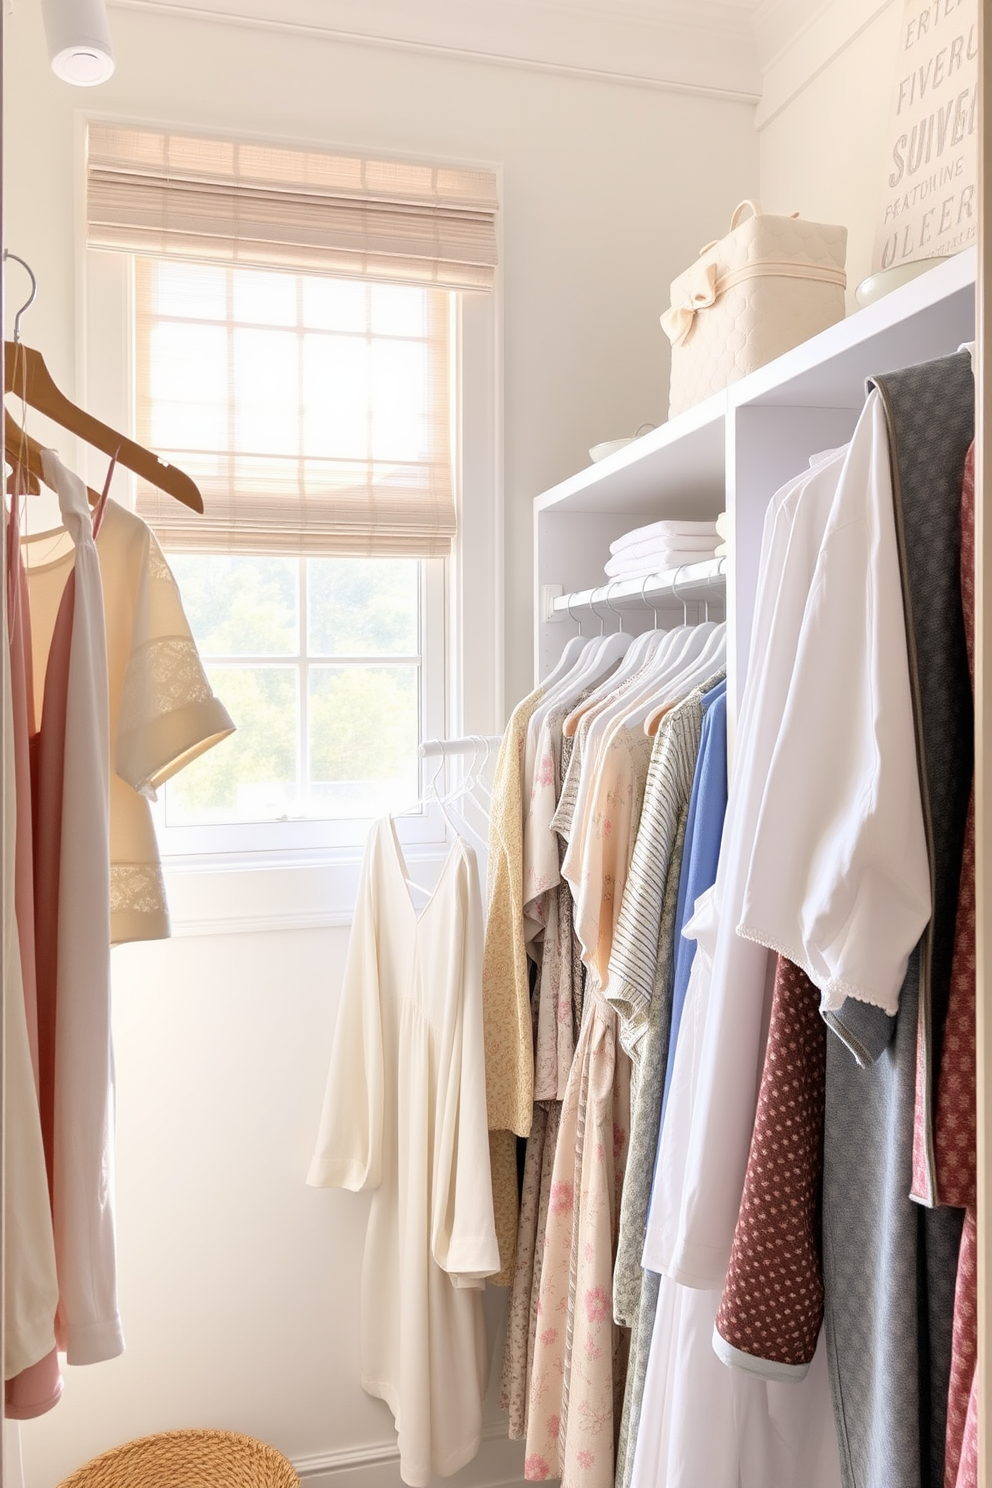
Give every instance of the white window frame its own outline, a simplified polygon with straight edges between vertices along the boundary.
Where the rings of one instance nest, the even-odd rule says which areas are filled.
[[[454,470],[458,532],[448,560],[424,560],[425,632],[434,649],[425,662],[424,736],[499,733],[503,722],[503,590],[502,335],[501,273],[498,268],[493,294],[456,295],[453,346],[455,399]],[[351,914],[362,848],[349,824],[296,821],[229,826],[158,828],[175,934],[345,924]],[[85,248],[85,133],[92,114],[79,110],[76,117],[77,180],[77,389],[87,408],[117,428],[134,428],[133,261],[129,256]],[[445,853],[443,824],[435,813],[402,817],[397,823],[411,865],[423,861],[427,875]],[[106,477],[99,456],[81,448],[77,466],[91,480]],[[133,477],[119,471],[113,487],[115,498],[133,507]],[[119,123],[169,128],[162,120],[118,118]],[[333,141],[283,141],[292,146],[335,148]],[[498,244],[502,258],[501,221],[497,221]],[[492,162],[468,162],[493,169]]]

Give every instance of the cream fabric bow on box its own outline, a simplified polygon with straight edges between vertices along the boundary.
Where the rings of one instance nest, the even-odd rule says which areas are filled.
[[[691,283],[688,296],[677,305],[672,305],[660,318],[662,327],[673,345],[682,344],[689,335],[699,310],[712,306],[715,301],[717,292],[717,265],[713,260],[707,261],[700,259],[690,269]],[[703,252],[714,245],[710,244]]]

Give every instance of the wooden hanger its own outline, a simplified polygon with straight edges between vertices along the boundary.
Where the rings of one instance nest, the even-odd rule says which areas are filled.
[[[40,352],[24,346],[20,339],[20,321],[37,297],[37,279],[29,264],[17,254],[5,248],[1,259],[16,261],[26,272],[30,281],[30,294],[14,315],[14,341],[5,343],[5,393],[13,393],[32,407],[196,512],[204,512],[202,497],[194,482],[182,471],[89,415],[65,397],[54,382]],[[5,448],[17,448],[17,464],[28,479],[29,489],[36,492],[35,480],[44,480],[40,445],[18,428],[5,408]],[[100,499],[87,487],[91,505]]]
[[[9,411],[4,409],[4,454],[7,461],[18,466],[21,473],[21,481],[12,475],[8,483],[8,490],[11,495],[16,488],[20,494],[38,494],[44,481],[43,446],[19,426]],[[100,494],[91,488],[86,487],[90,505],[95,507],[100,499]]]
[[[41,353],[18,342],[5,343],[5,392],[23,398],[28,405],[110,457],[116,455],[118,463],[198,513],[204,510],[202,498],[196,484],[183,471],[99,421],[71,402],[59,389],[50,375]]]

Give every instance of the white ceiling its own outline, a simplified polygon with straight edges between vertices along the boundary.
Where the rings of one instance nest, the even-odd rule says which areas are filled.
[[[603,76],[651,86],[665,86],[757,102],[762,92],[762,73],[834,0],[109,0],[119,8],[176,12],[245,24],[352,38],[371,44],[467,56],[561,72]]]

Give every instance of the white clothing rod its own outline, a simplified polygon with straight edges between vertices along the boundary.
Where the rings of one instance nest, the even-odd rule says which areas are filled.
[[[606,616],[610,606],[628,606],[659,600],[675,603],[702,598],[706,592],[715,590],[722,594],[726,584],[726,557],[721,557],[633,579],[625,580],[614,579],[592,589],[556,596],[553,602],[553,613],[564,615],[581,611],[597,612],[601,618]]]
[[[492,736],[470,736],[448,739],[429,739],[422,742],[419,748],[420,758],[463,756],[479,753],[488,748],[492,752],[497,751],[502,742],[502,735]]]

